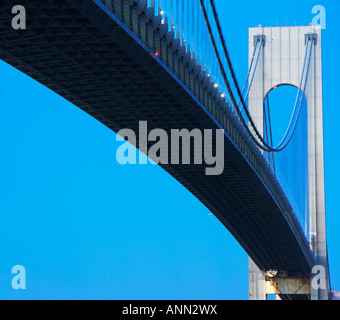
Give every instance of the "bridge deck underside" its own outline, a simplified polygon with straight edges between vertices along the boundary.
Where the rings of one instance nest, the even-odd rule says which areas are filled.
[[[114,131],[124,128],[129,128],[138,132],[139,121],[148,120],[148,129],[161,128],[167,131],[184,128],[217,129],[217,125],[179,83],[163,67],[114,21],[106,15],[91,1],[32,1],[24,0],[20,3],[25,6],[27,11],[27,30],[14,30],[10,28],[12,16],[10,11],[15,1],[6,1],[2,5],[3,14],[0,21],[0,58],[37,80],[77,106]],[[195,165],[166,165],[162,167],[195,195],[226,227],[241,245],[261,270],[277,269],[295,273],[309,273],[311,265],[285,216],[254,170],[230,139],[225,139],[225,170],[221,176],[205,176],[205,166]],[[81,10],[74,7],[77,3],[82,5]]]

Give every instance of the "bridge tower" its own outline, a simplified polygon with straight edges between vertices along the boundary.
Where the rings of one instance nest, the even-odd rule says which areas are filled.
[[[284,85],[292,85],[299,89],[306,48],[306,39],[312,36],[314,41],[307,85],[305,94],[308,106],[307,114],[308,120],[308,167],[309,213],[309,244],[316,257],[316,264],[326,271],[321,283],[325,284],[326,288],[314,289],[309,278],[309,289],[312,300],[328,300],[328,264],[326,234],[325,200],[324,173],[323,114],[322,83],[322,55],[321,26],[299,26],[297,27],[266,27],[250,28],[249,33],[249,61],[251,61],[256,41],[259,37],[264,40],[260,55],[257,68],[249,95],[249,110],[259,131],[263,136],[263,103],[266,96],[275,86]],[[266,270],[260,271],[250,259],[249,266],[249,296],[251,300],[261,300],[266,299],[267,290],[266,285]],[[294,286],[298,287],[301,279],[287,279],[286,284],[280,278],[280,285],[291,293],[296,292]]]

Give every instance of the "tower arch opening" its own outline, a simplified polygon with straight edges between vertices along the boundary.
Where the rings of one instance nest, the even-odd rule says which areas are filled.
[[[285,191],[294,209],[296,215],[307,238],[308,235],[308,214],[309,210],[308,201],[308,133],[307,100],[305,96],[301,94],[296,86],[289,84],[281,84],[271,88],[265,96],[264,100],[263,119],[263,130],[265,137],[273,146],[277,146],[283,139],[286,135],[286,141],[289,140],[289,144],[284,150],[274,154],[267,153],[266,158],[272,167],[278,179]]]

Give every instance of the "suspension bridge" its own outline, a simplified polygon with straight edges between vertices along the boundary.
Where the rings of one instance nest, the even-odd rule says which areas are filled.
[[[326,239],[324,175],[323,166],[321,28],[316,26],[261,28],[251,28],[249,32],[249,70],[243,85],[238,83],[220,21],[220,17],[213,0],[77,0],[21,1],[27,12],[27,28],[23,30],[9,29],[14,1],[4,0],[2,6],[3,14],[0,19],[0,58],[52,90],[89,114],[115,132],[126,127],[138,132],[139,121],[147,119],[149,129],[163,128],[168,133],[174,128],[199,129],[222,129],[225,135],[224,146],[225,171],[219,176],[205,176],[205,166],[160,164],[164,169],[182,184],[206,206],[232,234],[249,256],[249,299],[266,299],[268,294],[276,294],[282,299],[302,299],[325,300],[332,298]],[[269,93],[277,87],[288,84],[296,87],[298,93],[287,129],[278,143],[274,145],[270,111]],[[322,285],[314,287],[312,270],[317,265],[325,270],[319,281]],[[140,145],[137,138],[135,146],[141,150],[147,146]]]

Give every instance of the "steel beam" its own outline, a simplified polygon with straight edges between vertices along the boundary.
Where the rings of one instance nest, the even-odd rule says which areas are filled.
[[[265,281],[265,291],[266,295],[311,295],[311,284],[310,277],[297,278],[293,277],[285,278],[271,278],[267,277]]]

